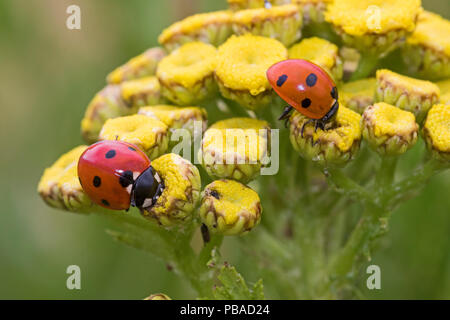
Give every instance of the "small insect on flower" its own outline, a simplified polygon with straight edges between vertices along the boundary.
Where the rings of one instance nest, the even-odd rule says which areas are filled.
[[[94,144],[87,148],[80,157],[78,163],[78,174],[82,188],[93,202],[103,207],[115,210],[128,210],[131,205],[140,208],[147,208],[153,205],[161,194],[164,188],[164,183],[157,173],[153,168],[147,155],[136,146],[132,144],[120,141],[110,141],[106,140]]]
[[[309,122],[315,122],[315,129],[320,128],[325,131],[325,124],[334,117],[339,108],[337,87],[332,79],[327,72],[317,65],[307,60],[299,59],[289,59],[277,63],[270,67],[267,72],[267,78],[277,94],[285,101],[289,104],[284,110],[279,120],[285,119],[287,124],[291,111],[295,109],[302,114],[310,119],[309,121],[304,123],[301,133],[302,138],[304,128]]]

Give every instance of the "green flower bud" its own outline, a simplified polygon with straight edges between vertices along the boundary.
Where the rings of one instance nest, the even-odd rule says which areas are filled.
[[[292,0],[292,3],[297,4],[303,13],[304,25],[308,25],[311,23],[324,23],[324,13],[326,9],[328,4],[332,2],[332,0]]]
[[[258,194],[250,188],[238,182],[231,180],[217,180],[206,186],[202,194],[202,199],[199,212],[202,222],[207,226],[209,231],[216,234],[229,235],[240,235],[246,233],[252,229],[259,223],[261,216],[262,208]]]

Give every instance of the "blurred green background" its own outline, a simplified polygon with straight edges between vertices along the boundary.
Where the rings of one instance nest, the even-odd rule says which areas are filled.
[[[169,1],[141,0],[126,1],[116,0],[1,0],[0,5],[0,86],[1,127],[0,188],[0,299],[139,299],[156,292],[163,292],[176,299],[195,297],[187,284],[165,269],[165,265],[147,254],[114,242],[103,231],[108,225],[100,217],[89,217],[53,210],[43,204],[36,191],[38,181],[43,170],[62,153],[82,143],[79,132],[79,124],[88,103],[95,93],[104,86],[106,73],[149,47],[157,45],[157,37],[161,30],[173,22],[192,13],[226,8],[226,0],[173,0]],[[419,299],[450,298],[450,174],[434,177],[421,195],[407,203],[394,213],[389,234],[382,244],[383,248],[373,258],[372,263],[378,264],[382,271],[382,290],[375,292],[365,292],[369,298]],[[80,265],[82,272],[82,290],[66,290],[66,267],[72,264]],[[65,25],[67,8],[71,3],[81,6],[82,30],[68,30]],[[450,19],[450,2],[446,0],[423,0],[424,7]],[[241,270],[244,275],[252,272],[242,266]]]

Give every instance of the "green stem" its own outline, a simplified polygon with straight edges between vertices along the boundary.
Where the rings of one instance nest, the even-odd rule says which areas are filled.
[[[341,169],[333,168],[325,168],[324,172],[327,179],[330,182],[338,189],[338,191],[356,199],[356,200],[371,201],[373,197],[360,185],[356,182],[344,174]]]
[[[376,67],[379,59],[378,55],[369,53],[363,53],[361,56],[358,66],[358,67],[355,72],[351,75],[350,80],[351,81],[353,81],[361,79],[366,78],[372,74]]]
[[[437,173],[449,168],[447,164],[434,159],[430,159],[423,165],[419,168],[415,170],[412,174],[401,181],[391,186],[387,193],[389,194],[389,205],[396,205],[401,202],[408,198],[428,181],[431,177]]]

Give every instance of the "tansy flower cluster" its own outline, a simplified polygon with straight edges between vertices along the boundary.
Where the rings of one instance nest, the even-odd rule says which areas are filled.
[[[104,87],[88,102],[80,131],[87,144],[105,140],[116,140],[131,143],[143,151],[164,183],[164,189],[156,202],[135,216],[131,213],[117,213],[94,204],[84,192],[77,175],[77,161],[87,146],[78,146],[62,156],[44,171],[38,186],[38,193],[49,206],[78,213],[96,213],[112,217],[131,227],[122,234],[113,234],[116,239],[139,248],[144,248],[174,265],[178,273],[187,278],[202,298],[213,297],[214,268],[222,237],[249,234],[242,242],[260,267],[270,261],[267,271],[280,287],[279,292],[290,297],[339,298],[361,264],[361,258],[385,230],[390,212],[432,176],[450,167],[450,22],[436,14],[423,10],[420,0],[228,0],[228,7],[221,11],[197,14],[174,23],[162,31],[158,39],[161,47],[150,48],[111,72]],[[297,109],[287,119],[286,125],[276,120],[286,104],[274,91],[265,74],[271,66],[286,59],[304,59],[312,62],[328,73],[336,86],[337,112],[322,128]],[[424,152],[423,160],[412,173],[400,180],[398,173],[406,152]],[[346,216],[346,206],[352,203],[365,208],[358,224]],[[190,244],[196,230],[202,231],[204,246],[199,255],[191,250]],[[394,70],[386,62],[394,55],[406,62]],[[270,166],[278,168],[272,175],[261,175],[262,170]],[[146,300],[169,299],[165,294],[154,294]],[[189,148],[179,148],[181,139]],[[313,268],[308,261],[317,261]]]

